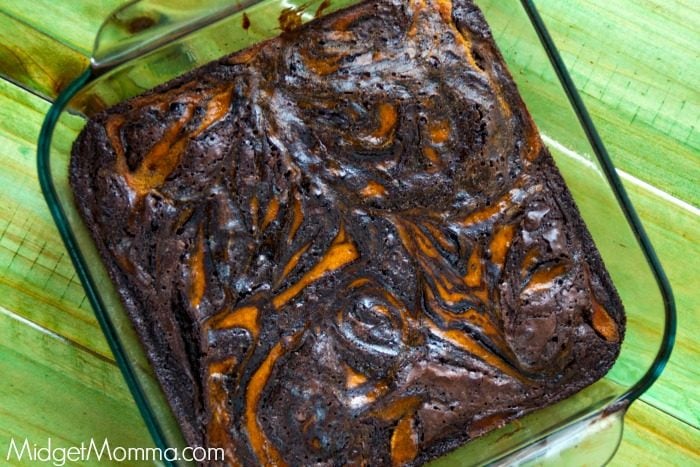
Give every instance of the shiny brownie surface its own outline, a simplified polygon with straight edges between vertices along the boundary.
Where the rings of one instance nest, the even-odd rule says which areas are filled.
[[[222,59],[92,117],[74,145],[70,171],[75,197],[189,443],[224,448],[228,465],[389,465],[420,464],[516,418],[569,396],[603,376],[617,357],[625,327],[622,305],[568,191],[521,100],[480,12],[469,0],[366,1]]]

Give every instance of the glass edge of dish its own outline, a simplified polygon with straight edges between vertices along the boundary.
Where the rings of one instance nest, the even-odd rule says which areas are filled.
[[[37,170],[41,189],[57,228],[102,331],[107,341],[108,345],[134,399],[149,432],[158,448],[163,450],[167,448],[166,437],[151,405],[146,398],[145,391],[136,375],[136,371],[127,356],[117,330],[107,312],[78,245],[70,224],[58,198],[50,171],[50,149],[53,132],[58,119],[68,103],[94,76],[91,67],[87,69],[68,85],[58,96],[49,109],[41,127],[37,148]],[[169,466],[176,465],[165,459],[165,464]]]
[[[630,388],[617,399],[621,403],[631,403],[642,395],[658,379],[670,357],[674,345],[677,321],[675,301],[670,283],[652,244],[618,174],[609,154],[556,46],[533,0],[520,0],[523,7],[552,65],[591,147],[613,192],[620,207],[651,270],[663,300],[665,318],[662,340],[658,351],[651,365],[645,374]]]

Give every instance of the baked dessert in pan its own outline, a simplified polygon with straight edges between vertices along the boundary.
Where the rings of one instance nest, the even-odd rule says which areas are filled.
[[[569,396],[605,375],[617,356],[626,326],[622,305],[575,204],[524,105],[478,9],[468,0],[373,0],[332,14],[208,65],[92,117],[73,147],[70,174],[75,200],[135,326],[189,444],[223,448],[229,465],[419,465],[511,420]]]

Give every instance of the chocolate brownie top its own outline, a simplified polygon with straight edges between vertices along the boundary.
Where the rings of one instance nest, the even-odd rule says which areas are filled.
[[[569,193],[522,102],[479,11],[468,0],[367,1],[206,66],[91,118],[74,146],[70,176],[76,199],[190,444],[223,447],[229,464],[418,464],[528,412],[565,398],[604,375],[618,354],[624,329],[622,306]]]

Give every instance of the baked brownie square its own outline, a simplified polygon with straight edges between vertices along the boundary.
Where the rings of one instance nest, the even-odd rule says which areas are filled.
[[[69,174],[77,203],[190,444],[224,448],[230,465],[418,465],[524,414],[563,399],[605,375],[618,354],[625,324],[622,306],[577,208],[526,110],[479,10],[469,0],[367,1],[210,64],[97,115],[89,121],[74,146]]]

